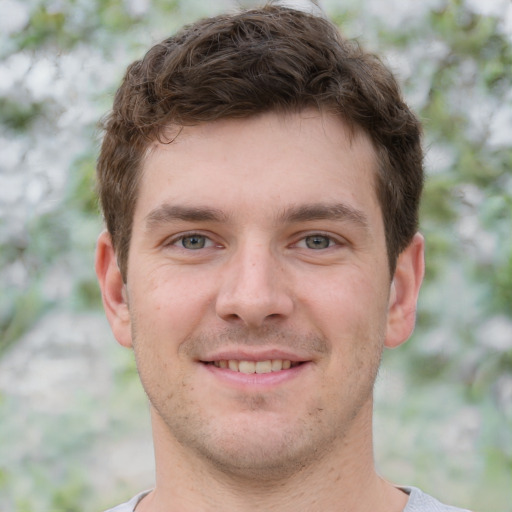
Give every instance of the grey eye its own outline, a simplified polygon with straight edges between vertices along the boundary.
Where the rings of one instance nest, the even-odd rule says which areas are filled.
[[[202,235],[192,235],[181,238],[181,244],[184,248],[193,250],[197,249],[201,249],[205,247],[207,238]]]
[[[331,239],[327,236],[321,235],[314,235],[305,237],[305,242],[306,246],[310,249],[324,249],[329,247],[331,243]]]

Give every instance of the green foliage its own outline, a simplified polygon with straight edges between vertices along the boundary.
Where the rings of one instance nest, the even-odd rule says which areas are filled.
[[[17,47],[21,50],[39,51],[44,48],[64,49],[68,50],[85,43],[91,43],[99,33],[106,32],[113,34],[125,31],[138,22],[137,16],[131,16],[127,9],[126,2],[119,0],[94,0],[87,2],[80,0],[72,0],[59,4],[58,10],[42,1],[31,12],[30,19],[26,26],[14,36]]]
[[[29,129],[34,120],[38,118],[43,113],[43,104],[40,102],[36,102],[28,104],[14,101],[4,98],[0,98],[0,123],[4,124],[7,128],[16,132],[23,132]]]
[[[84,502],[84,498],[92,491],[84,484],[83,480],[73,480],[69,481],[66,485],[58,489],[56,489],[52,498],[52,509],[56,512],[81,512],[83,509],[80,503]]]
[[[100,309],[102,302],[101,295],[97,281],[94,278],[92,279],[82,281],[77,284],[75,303],[77,308],[86,310],[89,309]]]
[[[76,160],[70,178],[70,193],[66,203],[67,207],[79,211],[85,215],[99,215],[98,201],[95,189],[95,157],[91,154],[87,154]]]
[[[40,293],[34,286],[30,291],[22,294],[18,294],[15,298],[11,299],[10,307],[7,311],[3,311],[0,320],[0,356],[10,345],[21,337],[36,321],[46,309]]]
[[[69,41],[65,40],[70,36],[65,32],[66,20],[66,15],[62,12],[49,12],[45,6],[41,4],[32,14],[29,22],[25,29],[21,34],[17,42],[21,50],[30,49],[37,49],[46,44],[51,43],[57,46],[63,45],[65,47],[69,46]]]

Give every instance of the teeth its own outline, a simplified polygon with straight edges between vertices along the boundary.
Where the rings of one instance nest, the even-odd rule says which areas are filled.
[[[277,359],[273,360],[256,361],[238,360],[224,360],[214,361],[213,365],[219,368],[228,368],[233,371],[248,374],[252,374],[256,373],[260,374],[273,372],[290,369],[292,366],[291,360],[280,360]]]
[[[265,361],[258,361],[255,366],[255,369],[256,373],[260,374],[265,373],[270,373],[272,370],[272,363],[269,359]]]
[[[255,373],[256,369],[256,363],[252,361],[239,361],[239,372],[248,374]]]
[[[279,371],[283,369],[283,361],[281,360],[272,360],[271,363],[271,370],[274,371]]]

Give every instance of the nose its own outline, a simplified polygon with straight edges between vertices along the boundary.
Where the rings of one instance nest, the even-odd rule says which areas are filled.
[[[231,323],[238,323],[253,328],[260,327],[270,321],[287,318],[293,310],[293,301],[283,269],[269,248],[262,245],[247,245],[239,250],[226,262],[222,276],[222,281],[216,301],[216,313],[219,318]]]

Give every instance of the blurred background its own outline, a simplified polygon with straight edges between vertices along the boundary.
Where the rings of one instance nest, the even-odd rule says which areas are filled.
[[[97,121],[109,109],[126,65],[185,23],[226,10],[262,4],[250,1],[146,0],[0,0],[0,512],[70,512],[103,510],[153,485],[153,459],[147,405],[137,377],[131,352],[117,346],[103,316],[93,269],[94,242],[102,224],[93,190],[95,161],[100,141]],[[422,230],[427,240],[427,273],[420,304],[417,331],[405,346],[386,353],[377,385],[375,432],[377,466],[383,475],[398,483],[418,486],[442,500],[481,512],[512,511],[512,5],[510,0],[426,0],[419,2],[396,0],[325,0],[317,2],[344,33],[383,55],[402,83],[406,98],[424,121],[428,179],[422,209]],[[296,7],[309,2],[285,2]]]

